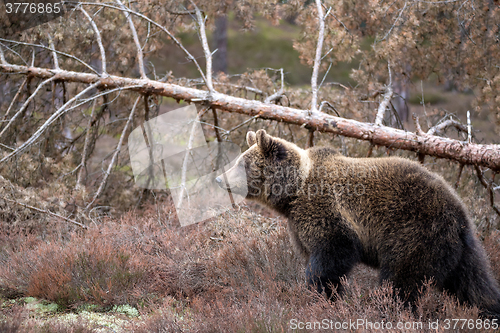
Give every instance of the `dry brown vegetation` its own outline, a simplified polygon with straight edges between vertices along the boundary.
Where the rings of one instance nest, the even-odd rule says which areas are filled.
[[[171,200],[165,198],[136,210],[131,210],[118,217],[109,217],[97,220],[86,230],[40,213],[34,218],[23,208],[3,217],[0,244],[0,286],[3,299],[30,296],[57,303],[60,313],[72,313],[85,304],[95,305],[95,311],[105,313],[115,305],[128,304],[137,308],[142,316],[128,320],[121,326],[125,331],[146,332],[291,332],[293,319],[303,322],[316,322],[326,319],[336,322],[363,319],[369,322],[421,322],[425,326],[431,320],[450,318],[478,319],[478,310],[458,304],[455,298],[436,292],[431,288],[425,289],[413,313],[392,297],[391,285],[378,286],[375,271],[361,266],[346,280],[347,292],[343,299],[333,303],[308,290],[304,283],[304,266],[290,246],[285,220],[264,208],[248,203],[207,222],[181,228],[175,217]],[[479,227],[496,275],[500,277],[500,233],[495,229],[498,219],[488,206],[486,194],[471,172],[463,172],[459,191]],[[98,330],[94,323],[83,319],[77,322],[51,324],[51,318],[33,319],[22,306],[1,307],[0,332],[88,332]],[[441,173],[451,182],[455,182],[458,168],[442,160],[428,161],[427,167]],[[361,155],[370,147],[350,141],[346,145],[350,154]],[[41,221],[41,225],[28,229],[23,226],[23,222]],[[363,325],[355,331],[378,331]],[[379,149],[374,154],[383,155],[385,150]],[[17,219],[18,223],[8,223]]]
[[[470,1],[267,1],[127,1],[128,10],[118,8],[121,1],[89,3],[74,8],[66,16],[0,41],[0,160],[32,139],[31,143],[0,165],[0,332],[292,332],[294,320],[313,323],[325,319],[340,323],[361,319],[370,322],[422,322],[425,332],[429,321],[458,318],[478,320],[478,310],[461,305],[452,297],[426,288],[413,312],[394,299],[391,285],[378,286],[376,271],[360,265],[346,281],[346,296],[333,303],[305,288],[303,264],[290,247],[285,220],[264,208],[247,203],[212,220],[182,228],[177,220],[168,191],[150,191],[135,187],[126,146],[118,142],[135,127],[186,102],[147,92],[101,86],[76,99],[84,89],[90,89],[87,81],[36,76],[55,68],[76,73],[75,77],[110,74],[125,80],[147,77],[156,82],[207,91],[264,102],[283,88],[274,103],[304,111],[322,106],[321,112],[369,123],[373,121],[392,84],[395,93],[381,125],[415,131],[406,102],[419,117],[424,131],[451,118],[466,124],[467,111],[471,111],[473,143],[498,143],[500,124],[500,76],[498,40],[500,9],[496,0],[479,5]],[[381,156],[396,154],[416,159],[415,153],[395,151],[391,142],[388,149],[336,135],[314,132],[306,127],[216,110],[202,116],[206,140],[220,139],[242,145],[247,131],[265,128],[268,133],[304,146],[310,144],[335,146],[347,156]],[[458,188],[488,252],[496,276],[500,278],[500,217],[491,209],[490,198],[470,165],[459,175],[460,165],[427,156],[424,164]],[[210,38],[216,35],[214,21],[228,16],[229,73],[218,73],[208,68],[209,59],[221,53],[211,41],[209,50],[196,41],[205,22]],[[323,56],[316,62],[320,2],[327,13]],[[55,312],[34,312],[26,297],[35,297],[38,305],[57,304]],[[262,31],[253,44],[241,30],[258,25]],[[141,314],[137,317],[117,313],[114,308],[130,304]],[[499,189],[492,170],[480,169],[491,188]],[[113,316],[113,326],[91,319],[92,314]],[[442,136],[466,141],[468,133],[448,131]],[[309,86],[299,85],[313,81],[321,84],[314,99]],[[288,34],[270,25],[287,19]],[[193,15],[198,7],[208,17],[203,23]],[[348,330],[361,332],[378,330],[363,326]],[[139,48],[132,37],[134,28],[141,44]],[[134,114],[131,109],[138,97],[142,98]],[[41,127],[46,129],[37,140],[34,135]],[[203,109],[209,98],[197,101]],[[307,68],[297,68],[298,57]],[[313,66],[320,69],[311,80]],[[279,60],[273,63],[263,53]],[[72,314],[75,320],[62,320]],[[72,222],[85,224],[86,230]]]

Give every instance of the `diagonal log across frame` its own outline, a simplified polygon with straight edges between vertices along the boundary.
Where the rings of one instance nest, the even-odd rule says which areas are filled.
[[[324,113],[298,109],[260,102],[255,100],[249,100],[220,93],[190,88],[148,79],[135,79],[110,75],[104,77],[94,74],[61,70],[5,64],[0,64],[1,70],[8,73],[16,73],[46,79],[55,76],[61,81],[93,84],[98,83],[98,88],[105,89],[134,86],[131,90],[146,94],[155,94],[181,100],[201,102],[210,107],[229,112],[235,112],[252,116],[299,125],[304,125],[314,130],[333,133],[362,140],[368,141],[375,145],[418,152],[425,155],[454,160],[462,164],[470,164],[489,168],[497,172],[500,171],[500,145],[488,145],[468,143],[457,140],[430,135],[418,135],[414,133],[388,127],[332,116]]]

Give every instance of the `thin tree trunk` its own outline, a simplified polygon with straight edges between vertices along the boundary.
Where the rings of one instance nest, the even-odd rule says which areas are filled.
[[[215,26],[214,37],[217,51],[214,55],[214,63],[213,65],[214,73],[227,73],[227,16],[221,16],[216,18],[215,22]]]

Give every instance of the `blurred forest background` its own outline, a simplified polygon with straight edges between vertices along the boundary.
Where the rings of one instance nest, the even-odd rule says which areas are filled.
[[[500,3],[496,1],[300,1],[126,1],[68,3],[65,16],[25,31],[0,34],[0,332],[289,332],[291,319],[316,321],[326,318],[339,322],[362,318],[370,321],[421,322],[445,318],[478,319],[478,309],[465,306],[446,294],[426,290],[413,313],[392,297],[391,285],[378,286],[377,272],[361,265],[346,281],[346,298],[332,303],[305,288],[303,264],[293,252],[288,239],[286,219],[250,201],[205,222],[181,228],[169,190],[149,190],[135,186],[127,148],[128,133],[153,117],[196,102],[206,141],[231,141],[246,149],[245,132],[262,128],[302,147],[329,145],[352,157],[396,155],[419,160],[454,186],[466,205],[489,254],[495,274],[500,279],[499,163],[494,168],[398,149],[396,144],[383,145],[313,128],[306,123],[308,115],[321,114],[373,124],[381,114],[380,130],[393,129],[475,144],[500,155]],[[255,107],[274,106],[277,114],[289,107],[303,113],[304,124],[266,118]],[[467,115],[469,110],[471,130],[469,134]]]

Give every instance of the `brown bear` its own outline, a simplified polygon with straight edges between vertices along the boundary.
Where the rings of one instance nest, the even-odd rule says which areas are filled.
[[[431,279],[440,290],[446,290],[457,296],[460,301],[478,306],[486,316],[500,317],[500,290],[492,274],[486,254],[476,235],[475,227],[458,195],[442,178],[415,162],[399,157],[375,158],[350,158],[337,153],[333,148],[316,147],[305,150],[285,140],[268,135],[264,130],[247,133],[248,148],[226,173],[216,178],[216,182],[223,188],[263,203],[287,217],[292,243],[307,263],[306,278],[309,285],[330,297],[335,289],[340,295],[343,290],[339,279],[349,273],[354,265],[361,262],[380,269],[380,280],[392,282],[400,298],[410,305],[414,302],[424,281]]]

